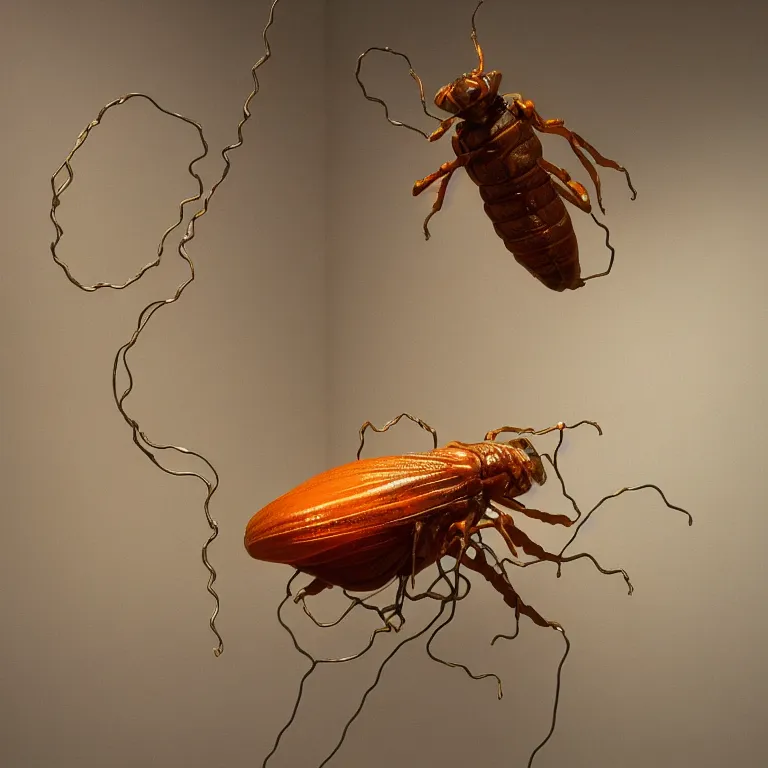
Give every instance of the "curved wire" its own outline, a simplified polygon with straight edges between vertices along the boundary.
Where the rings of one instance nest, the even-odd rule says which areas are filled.
[[[219,529],[217,521],[210,514],[210,502],[219,484],[219,474],[209,460],[199,453],[180,446],[158,443],[151,440],[125,408],[125,401],[133,390],[134,380],[126,355],[136,344],[143,330],[156,311],[179,300],[186,288],[195,278],[194,264],[185,247],[195,236],[195,222],[207,212],[212,196],[228,174],[231,167],[229,153],[243,144],[242,128],[251,115],[249,104],[261,88],[256,71],[272,56],[267,32],[273,23],[275,8],[280,0],[273,0],[266,25],[262,34],[264,53],[251,69],[254,87],[243,105],[243,115],[237,127],[237,141],[224,148],[221,153],[225,164],[220,177],[211,187],[207,194],[203,195],[204,185],[194,166],[208,154],[209,147],[200,124],[189,118],[164,108],[148,95],[141,93],[129,93],[107,104],[79,135],[72,150],[51,178],[52,198],[50,217],[56,231],[56,236],[50,247],[53,260],[64,272],[71,283],[85,292],[93,292],[102,288],[121,290],[136,282],[150,269],[160,265],[167,237],[184,221],[184,210],[187,204],[202,199],[202,207],[191,218],[177,248],[178,253],[189,269],[189,276],[177,288],[173,296],[149,303],[140,313],[136,328],[128,342],[119,348],[114,359],[112,375],[113,397],[118,410],[132,431],[133,441],[149,460],[165,473],[180,477],[195,477],[205,485],[207,491],[203,509],[211,532],[201,551],[202,561],[209,574],[207,589],[216,603],[208,624],[219,642],[212,652],[218,657],[223,651],[223,640],[215,625],[220,607],[220,599],[213,586],[218,575],[208,559],[208,548],[218,535]],[[57,248],[65,232],[55,216],[63,194],[75,178],[71,163],[76,153],[84,144],[93,129],[98,126],[108,110],[125,103],[134,98],[144,98],[161,112],[196,127],[204,151],[190,162],[187,170],[198,182],[198,194],[180,201],[178,219],[162,236],[155,259],[147,263],[131,278],[121,284],[100,282],[86,286],[76,278],[67,264],[57,255]],[[154,451],[170,451],[197,458],[205,464],[212,475],[211,479],[197,472],[172,470],[160,462]],[[126,389],[119,395],[117,380],[121,371],[128,381]],[[62,172],[66,171],[66,178],[57,187],[57,179]]]
[[[404,58],[409,65],[409,74],[415,81],[419,90],[419,96],[425,115],[442,123],[442,118],[429,112],[426,103],[423,82],[414,70],[409,57],[405,54],[387,47],[371,46],[358,57],[355,73],[356,80],[362,91],[365,98],[370,101],[382,105],[385,111],[385,117],[390,124],[396,127],[404,127],[419,134],[429,141],[430,135],[420,129],[400,121],[394,120],[389,117],[389,108],[385,101],[379,98],[369,95],[360,77],[360,72],[363,59],[373,51],[380,51]]]
[[[610,242],[610,232],[608,227],[597,219],[594,213],[590,213],[591,217],[596,224],[605,231],[605,246],[610,250],[611,254],[608,266],[603,272],[595,273],[587,277],[582,278],[583,282],[593,279],[606,276],[610,273],[614,265],[616,252]]]
[[[421,419],[406,412],[404,412],[389,421],[381,427],[376,427],[372,422],[367,421],[360,427],[359,434],[360,442],[356,456],[359,461],[361,456],[365,441],[365,433],[369,428],[378,433],[384,433],[394,426],[403,418],[407,418],[432,435],[433,441],[433,449],[436,449],[438,444],[438,437],[435,429]]]
[[[654,484],[647,483],[637,486],[625,487],[613,493],[607,495],[602,498],[586,513],[581,521],[576,527],[572,535],[561,550],[560,555],[572,544],[582,527],[596,510],[609,500],[630,492],[636,492],[645,489],[651,489],[657,492],[661,497],[665,505],[672,510],[678,511],[687,516],[689,526],[692,526],[693,520],[692,514],[683,508],[669,502],[661,488]],[[559,574],[560,565],[558,565],[558,572]]]
[[[544,738],[533,751],[530,756],[527,764],[527,768],[531,768],[534,759],[536,755],[547,743],[551,738],[555,730],[561,690],[562,670],[570,650],[571,646],[570,641],[563,627],[556,622],[550,622],[550,627],[560,632],[565,642],[565,648],[557,669],[556,676],[556,684],[550,729]]]
[[[456,576],[454,584],[450,584],[451,592],[441,603],[438,613],[425,627],[415,634],[401,641],[384,659],[380,665],[374,681],[365,691],[356,710],[346,723],[341,736],[335,747],[319,765],[318,768],[322,768],[331,760],[341,747],[352,724],[360,714],[370,693],[375,689],[381,678],[384,668],[404,645],[423,635],[435,625],[442,615],[447,604],[451,603],[453,609],[449,616],[435,631],[439,631],[453,619],[455,611],[455,595],[458,594],[459,574],[458,570],[460,563],[457,559],[455,567],[451,570]],[[441,572],[441,578],[446,574],[439,565]]]
[[[319,665],[324,664],[346,663],[357,659],[370,650],[374,643],[377,635],[382,632],[390,631],[392,627],[380,627],[373,631],[366,646],[358,652],[344,657],[316,659],[299,644],[294,632],[282,617],[282,610],[291,597],[291,585],[301,572],[297,569],[288,582],[286,588],[286,595],[278,606],[277,613],[278,621],[289,634],[297,651],[310,660],[310,668],[305,672],[300,681],[296,699],[290,717],[278,734],[271,750],[264,759],[261,768],[266,768],[267,763],[276,752],[283,736],[295,719],[302,699],[305,685],[307,680]],[[382,663],[374,682],[365,693],[357,710],[346,724],[341,737],[333,751],[324,761],[321,766],[326,764],[336,753],[340,748],[352,723],[357,717],[361,711],[369,693],[375,688],[379,681],[384,667],[405,644],[424,634],[439,618],[444,610],[446,603],[450,600],[450,596],[443,600],[439,612],[427,626],[414,635],[399,642]]]
[[[479,674],[473,673],[465,664],[458,662],[451,662],[439,657],[432,651],[431,646],[437,635],[454,617],[458,598],[454,598],[451,602],[450,614],[448,620],[433,631],[426,644],[426,651],[431,659],[450,668],[457,668],[462,670],[472,679],[477,681],[488,678],[492,678],[496,680],[497,686],[497,697],[500,701],[503,697],[503,688],[501,679],[494,673],[483,673]],[[467,579],[468,586],[466,594],[468,594],[471,588],[471,583]],[[437,564],[441,573],[443,572],[442,565],[439,560]]]

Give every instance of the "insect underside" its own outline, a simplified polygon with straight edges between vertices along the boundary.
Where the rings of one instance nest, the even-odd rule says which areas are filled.
[[[386,47],[371,47],[358,57],[356,79],[366,99],[383,105],[388,123],[417,132],[431,142],[440,139],[459,120],[452,142],[455,159],[442,164],[438,170],[415,182],[412,195],[419,195],[436,182],[440,182],[435,202],[423,225],[425,238],[430,239],[428,221],[442,209],[448,184],[456,171],[463,168],[478,187],[486,213],[498,235],[519,264],[549,289],[559,292],[583,287],[588,280],[608,275],[613,267],[615,252],[609,241],[609,229],[595,217],[587,190],[566,171],[546,159],[536,132],[561,136],[566,139],[595,186],[598,205],[604,215],[600,179],[596,165],[624,173],[634,200],[637,194],[626,169],[600,153],[580,135],[568,129],[562,119],[545,119],[537,111],[533,102],[517,94],[499,94],[502,72],[485,70],[483,52],[477,37],[475,18],[480,1],[472,18],[472,39],[478,59],[478,65],[438,91],[434,101],[437,107],[452,116],[446,118],[430,113],[426,104],[423,84],[406,55]],[[417,85],[424,114],[440,122],[438,128],[431,133],[390,118],[386,102],[368,94],[360,76],[362,60],[374,50],[404,58]],[[582,278],[576,234],[564,201],[591,215],[594,222],[605,231],[605,243],[611,254],[608,266],[604,271]]]

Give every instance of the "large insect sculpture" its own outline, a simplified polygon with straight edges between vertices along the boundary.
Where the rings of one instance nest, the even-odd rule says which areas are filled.
[[[244,541],[248,553],[258,560],[289,565],[296,569],[278,611],[278,619],[291,635],[297,649],[311,660],[311,667],[302,679],[293,712],[264,761],[265,766],[296,715],[306,680],[319,663],[351,661],[370,649],[378,632],[400,631],[406,620],[403,611],[405,600],[437,599],[441,610],[425,629],[399,644],[384,660],[373,685],[367,690],[337,744],[321,765],[325,765],[340,748],[348,729],[381,676],[382,669],[402,645],[433,629],[426,647],[430,657],[451,667],[460,667],[474,679],[495,677],[501,699],[501,682],[495,674],[475,675],[464,665],[439,659],[429,647],[439,631],[453,619],[456,603],[467,595],[471,585],[460,569],[475,571],[489,582],[515,614],[517,622],[522,614],[538,625],[562,632],[567,645],[558,669],[551,728],[546,737],[532,752],[527,766],[554,733],[562,667],[571,645],[561,625],[544,617],[521,599],[504,566],[525,567],[545,561],[557,563],[559,577],[562,564],[586,558],[603,574],[622,574],[632,595],[633,587],[624,569],[604,569],[590,553],[564,556],[584,522],[610,498],[647,488],[657,490],[667,507],[683,512],[693,524],[690,513],[668,502],[660,488],[651,484],[623,488],[604,497],[584,515],[567,491],[557,462],[565,431],[589,424],[602,434],[599,424],[586,420],[569,426],[562,422],[542,430],[505,426],[488,432],[481,443],[451,442],[438,449],[436,431],[420,419],[404,412],[380,428],[367,422],[361,427],[358,460],[319,473],[265,506],[247,524]],[[351,602],[341,619],[358,605],[377,612],[382,623],[361,653],[341,659],[315,659],[299,645],[294,634],[281,617],[281,610],[291,596],[319,626],[333,626],[342,619],[322,625],[307,608],[306,598],[335,587],[341,589]],[[406,416],[434,436],[432,451],[360,460],[366,429],[385,432]],[[574,518],[525,506],[518,498],[547,479],[544,458],[550,462],[575,512]],[[546,551],[516,525],[512,512],[552,525],[569,528],[582,519],[559,554]],[[379,592],[394,582],[398,584],[394,603],[382,609],[351,593]],[[558,431],[560,439],[552,456],[538,453],[526,435],[543,435]],[[491,528],[498,532],[513,557],[501,559],[482,538],[482,531]],[[425,593],[410,594],[417,574],[434,565],[439,573]],[[302,572],[313,579],[293,596],[291,583]],[[495,440],[502,432],[518,435],[507,442]],[[434,590],[440,581],[449,589],[446,595]],[[441,563],[448,557],[454,565],[447,571]],[[446,608],[450,607],[447,620],[438,623]]]
[[[413,130],[432,142],[438,140],[460,119],[451,141],[456,158],[414,184],[413,195],[419,195],[436,181],[441,180],[435,203],[424,221],[424,235],[429,240],[428,222],[442,207],[449,182],[456,170],[463,167],[479,189],[485,210],[497,234],[517,261],[547,287],[558,292],[582,287],[587,280],[607,275],[612,269],[615,253],[610,243],[608,228],[594,216],[590,199],[584,186],[571,178],[568,172],[545,159],[541,143],[535,131],[561,136],[565,138],[593,181],[600,210],[605,214],[598,171],[585,153],[589,154],[597,165],[624,173],[634,200],[637,194],[626,168],[603,156],[581,136],[567,128],[562,119],[544,119],[537,111],[533,101],[525,99],[518,93],[498,94],[503,74],[497,70],[485,71],[484,55],[477,36],[475,17],[484,0],[479,1],[472,16],[472,38],[479,65],[438,90],[434,102],[439,109],[453,116],[444,119],[427,111],[422,81],[415,72],[407,56],[388,47],[373,46],[359,56],[355,75],[365,97],[384,106],[387,120],[393,125]],[[441,122],[431,135],[411,125],[390,119],[386,102],[368,94],[359,76],[363,59],[374,50],[401,56],[407,61],[411,76],[418,85],[422,106],[426,115]],[[582,278],[576,234],[563,200],[592,215],[593,221],[606,231],[606,245],[612,254],[606,271]]]

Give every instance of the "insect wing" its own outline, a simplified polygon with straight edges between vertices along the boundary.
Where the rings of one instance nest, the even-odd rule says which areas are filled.
[[[479,459],[471,452],[460,449],[439,449],[426,453],[366,459],[337,467],[315,476],[269,504],[253,516],[246,529],[245,546],[252,556],[261,560],[291,564],[297,567],[331,557],[331,551],[349,553],[353,547],[358,554],[398,538],[404,526],[411,530],[414,521],[452,508],[463,507],[481,488]]]

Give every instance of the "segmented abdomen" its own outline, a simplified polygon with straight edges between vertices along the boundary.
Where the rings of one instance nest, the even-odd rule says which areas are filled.
[[[549,174],[537,164],[543,153],[541,143],[527,122],[514,120],[486,141],[486,147],[493,150],[492,154],[482,154],[467,165],[468,176],[478,185],[486,213],[493,223],[495,231],[518,262],[550,289],[560,291],[582,287],[577,240],[569,214]],[[463,151],[476,148],[471,128],[462,133],[460,141]]]

